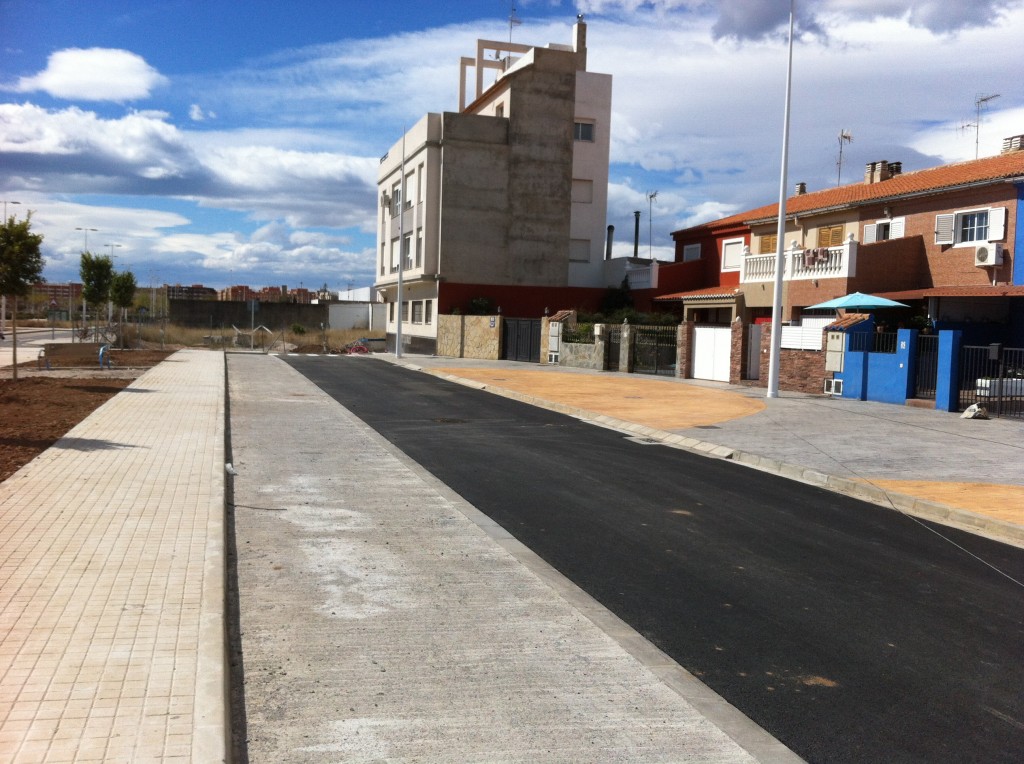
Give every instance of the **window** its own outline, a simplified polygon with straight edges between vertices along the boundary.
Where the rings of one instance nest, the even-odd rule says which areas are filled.
[[[391,302],[388,304],[389,322],[394,323],[395,321],[395,303]]]
[[[840,246],[843,244],[844,226],[840,223],[839,225],[823,226],[818,229],[817,244],[818,247],[829,247]]]
[[[504,103],[500,103],[495,106],[495,116],[499,118],[504,118]]]
[[[422,266],[423,244],[423,232],[421,227],[417,231],[417,237],[415,255],[415,266],[418,268]]]
[[[759,254],[777,254],[777,234],[770,234],[768,235],[763,235],[759,237]]]
[[[594,124],[591,122],[575,122],[574,127],[574,140],[579,141],[594,142]]]
[[[982,241],[999,241],[1005,237],[1006,208],[984,208],[936,215],[935,232],[935,244],[969,244]]]
[[[405,188],[413,192],[419,189],[415,181],[415,171],[407,173]],[[407,193],[404,207],[409,210],[413,205],[414,201],[411,197],[411,195]]]
[[[423,301],[412,301],[412,324],[420,324],[424,323],[424,305]]]
[[[905,223],[905,218],[895,218],[878,220],[874,223],[865,225],[862,241],[866,244],[900,238],[904,237]]]
[[[433,315],[433,300],[424,300],[424,322],[427,324],[431,324]]]
[[[400,183],[395,183],[392,189],[392,196],[391,217],[397,217],[401,208],[402,189]]]
[[[721,270],[726,271],[740,270],[742,264],[744,241],[741,237],[737,239],[725,240],[722,244],[722,261]]]
[[[381,242],[380,259],[380,275],[384,275],[386,270],[386,256],[385,243]]]
[[[412,258],[411,253],[412,235],[408,234],[404,236],[403,245],[403,251],[404,259],[403,270],[409,270],[412,268]]]
[[[701,246],[698,242],[694,244],[688,244],[683,246],[683,262],[687,262],[699,260],[701,256]]]
[[[401,318],[403,322],[408,321],[409,319],[409,301],[403,301],[401,305]]]
[[[391,240],[390,246],[391,250],[390,259],[390,269],[392,273],[397,273],[399,264],[398,245],[398,238]]]

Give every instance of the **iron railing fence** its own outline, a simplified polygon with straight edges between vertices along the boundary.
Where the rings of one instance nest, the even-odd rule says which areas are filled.
[[[915,388],[915,398],[935,400],[938,366],[938,335],[919,335],[917,339],[917,354]]]
[[[959,370],[959,409],[963,410],[974,404],[984,407],[990,416],[1024,418],[1024,348],[1003,348],[997,346],[965,346],[961,347]]]
[[[634,372],[670,376],[675,374],[677,358],[677,330],[675,326],[643,326],[634,328],[632,333],[633,343],[632,354]]]

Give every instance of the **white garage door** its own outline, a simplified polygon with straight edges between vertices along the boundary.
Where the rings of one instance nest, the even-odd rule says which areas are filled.
[[[731,340],[731,328],[727,326],[696,326],[694,336],[692,366],[694,378],[699,379],[728,382],[730,374]]]

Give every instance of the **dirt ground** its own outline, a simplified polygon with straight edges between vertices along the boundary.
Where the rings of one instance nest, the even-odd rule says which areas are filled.
[[[112,371],[102,370],[93,362],[46,371],[38,371],[35,361],[19,365],[19,380],[13,382],[11,368],[0,370],[0,480],[5,480],[55,442],[102,404],[147,370],[172,354],[175,350],[129,350],[112,352]]]

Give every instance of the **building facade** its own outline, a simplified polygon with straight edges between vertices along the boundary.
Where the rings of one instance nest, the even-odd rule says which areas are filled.
[[[572,288],[595,292],[587,297],[596,302],[605,287],[603,258],[607,202],[611,76],[587,72],[586,25],[580,20],[573,28],[573,44],[542,48],[485,40],[478,41],[476,56],[461,60],[459,112],[428,113],[388,150],[378,172],[379,205],[375,291],[386,305],[389,341],[393,343],[400,321],[404,350],[435,352],[437,314],[501,308],[509,316],[540,316],[544,308]]]

